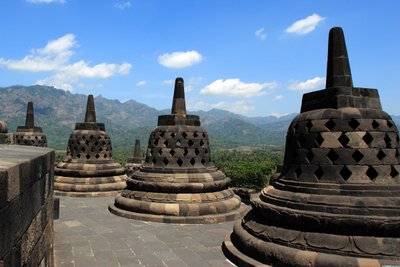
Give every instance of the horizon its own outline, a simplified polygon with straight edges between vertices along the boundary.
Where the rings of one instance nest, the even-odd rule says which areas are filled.
[[[28,86],[36,84],[51,86],[74,93],[99,96],[120,101],[133,100],[159,110],[170,109],[173,91],[173,82],[176,77],[184,77],[187,107],[191,111],[207,111],[215,108],[250,117],[282,116],[286,114],[299,113],[302,94],[309,92],[324,89],[329,29],[335,26],[343,27],[355,87],[377,88],[380,94],[383,110],[391,114],[400,114],[396,99],[399,94],[394,87],[396,74],[400,68],[400,37],[396,26],[400,24],[400,19],[396,13],[400,6],[400,2],[387,0],[377,4],[371,1],[360,3],[337,1],[333,3],[301,1],[294,2],[288,1],[273,2],[265,1],[253,1],[251,6],[246,1],[229,2],[225,0],[216,2],[208,1],[189,3],[177,0],[166,3],[160,0],[140,1],[102,1],[95,4],[73,0],[20,0],[0,2],[1,21],[5,24],[12,22],[12,27],[3,27],[1,31],[4,42],[0,43],[0,87],[8,87],[17,84]]]

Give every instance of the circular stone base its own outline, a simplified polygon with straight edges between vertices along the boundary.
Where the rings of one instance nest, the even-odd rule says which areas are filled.
[[[190,224],[207,224],[223,222],[236,220],[243,217],[245,213],[249,210],[249,207],[243,204],[236,210],[232,211],[228,213],[218,214],[213,214],[201,216],[174,216],[158,215],[142,213],[133,212],[120,209],[113,204],[110,204],[108,208],[110,212],[116,215],[132,219],[146,221],[165,223]]]
[[[115,196],[119,194],[121,192],[119,191],[106,191],[100,192],[102,191],[96,192],[73,192],[59,191],[55,190],[54,193],[57,196],[79,197],[104,197]]]
[[[236,221],[233,232],[227,236],[222,246],[225,256],[234,263],[240,266],[287,266],[310,267],[341,266],[369,267],[392,266],[399,266],[399,260],[391,260],[344,256],[332,253],[330,254],[293,248],[278,244],[265,241],[254,236],[248,233],[245,229],[241,227],[241,221]],[[268,264],[260,262],[250,256],[246,255],[248,252],[242,252],[240,248],[242,245],[247,251],[263,261],[267,261]]]
[[[225,256],[231,261],[238,266],[249,267],[255,267],[266,266],[270,267],[272,265],[267,265],[260,262],[252,258],[251,258],[240,251],[234,246],[231,240],[231,234],[227,235],[222,245],[222,250]]]

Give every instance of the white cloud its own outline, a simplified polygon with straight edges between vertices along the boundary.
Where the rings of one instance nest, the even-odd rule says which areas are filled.
[[[125,62],[121,64],[107,63],[102,63],[90,66],[88,62],[81,60],[75,62],[71,62],[71,58],[76,53],[72,50],[78,46],[74,34],[67,34],[57,39],[49,41],[45,47],[31,50],[30,54],[21,59],[6,59],[0,58],[0,65],[12,70],[32,72],[53,72],[52,76],[37,80],[37,84],[49,85],[66,90],[73,90],[74,86],[81,84],[81,79],[106,79],[116,75],[125,75],[129,73],[131,68],[131,64]]]
[[[192,89],[194,89],[202,82],[203,78],[201,77],[192,77],[187,81],[189,82],[185,83],[185,92],[189,93],[190,92],[194,90]]]
[[[145,87],[147,84],[148,83],[144,80],[137,82],[136,85],[138,87]]]
[[[286,113],[274,112],[269,115],[272,116],[273,116],[278,118],[284,116],[288,115],[288,113]]]
[[[241,114],[245,114],[249,112],[250,111],[254,110],[254,106],[252,105],[250,101],[249,101],[241,100],[243,101],[229,102],[225,102],[223,101],[211,104],[211,103],[201,101],[197,101],[195,102],[189,101],[187,105],[188,109],[192,111],[200,110],[204,110],[206,111],[214,108],[216,109],[220,109],[227,110],[234,113]]]
[[[183,68],[191,66],[197,64],[201,62],[203,58],[201,54],[199,52],[192,50],[193,51],[179,52],[165,53],[159,56],[158,59],[159,64],[163,65],[164,67],[171,68]]]
[[[39,4],[46,3],[44,4],[51,3],[66,3],[66,0],[26,0],[26,2],[35,4]]]
[[[170,85],[174,83],[174,81],[172,80],[165,80],[161,82],[165,85]]]
[[[273,98],[276,100],[280,100],[284,98],[284,97],[281,93],[280,95],[277,95]]]
[[[256,31],[255,32],[255,36],[260,39],[263,40],[267,39],[266,38],[266,34],[264,30],[264,28],[261,28]]]
[[[288,87],[288,89],[293,90],[308,90],[319,89],[324,85],[325,81],[325,77],[315,77],[304,82],[292,81]]]
[[[295,22],[289,27],[286,30],[287,33],[291,33],[295,34],[302,35],[312,32],[316,28],[319,23],[325,19],[324,17],[319,16],[319,15],[315,13],[311,15],[304,19],[299,20]]]
[[[237,78],[233,79],[225,79],[227,80],[219,79],[203,88],[200,93],[203,94],[209,94],[229,96],[235,96],[250,97],[266,95],[268,93],[264,90],[272,90],[277,88],[277,82],[261,83],[246,83],[242,82]]]
[[[123,10],[127,8],[130,8],[132,5],[131,1],[125,1],[123,2],[118,2],[114,3],[113,7],[114,6],[116,8]]]

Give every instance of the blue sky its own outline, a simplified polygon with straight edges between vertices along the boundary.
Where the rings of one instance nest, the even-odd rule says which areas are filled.
[[[250,116],[282,115],[299,111],[303,93],[324,88],[328,32],[331,27],[340,26],[344,29],[354,85],[358,87],[378,88],[385,111],[396,115],[400,114],[399,96],[400,52],[400,0],[365,1],[257,0],[195,0],[191,1],[175,0],[104,0],[100,1],[80,0],[0,0],[0,86],[44,84],[78,93],[100,95],[110,99],[126,100],[133,99],[159,109],[170,108],[173,91],[173,80],[181,75],[185,81],[187,105],[189,110],[219,108]]]

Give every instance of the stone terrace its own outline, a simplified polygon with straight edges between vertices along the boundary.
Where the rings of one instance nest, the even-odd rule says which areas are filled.
[[[203,267],[210,266],[234,266],[225,257],[221,249],[221,245],[226,235],[232,231],[234,222],[228,222],[216,224],[192,225],[152,223],[133,220],[113,215],[107,210],[107,206],[114,201],[114,197],[88,198],[76,198],[60,197],[60,219],[54,221],[55,236],[54,241],[54,258],[56,267],[79,266],[131,266],[199,266]]]

